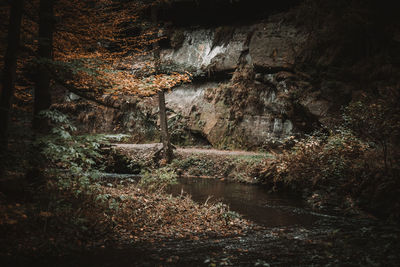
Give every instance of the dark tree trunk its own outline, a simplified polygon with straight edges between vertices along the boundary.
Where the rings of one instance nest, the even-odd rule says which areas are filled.
[[[166,163],[170,163],[173,158],[173,152],[169,134],[168,129],[166,109],[165,98],[164,90],[158,91],[159,108],[159,112],[161,131],[161,142],[163,143],[162,156]],[[155,62],[155,72],[158,74],[160,70],[160,48],[158,42],[153,43],[153,54]],[[153,23],[157,25],[157,19],[158,9],[154,6],[151,11],[152,19]]]
[[[38,58],[38,71],[36,81],[34,103],[34,111],[33,128],[36,130],[46,130],[46,121],[42,119],[38,115],[40,112],[49,108],[51,104],[50,83],[50,74],[47,66],[53,57],[53,43],[54,21],[54,13],[53,9],[55,0],[41,0],[39,8],[39,35]]]
[[[163,159],[167,162],[165,163],[169,163],[172,161],[173,157],[173,152],[170,140],[169,131],[168,133],[167,117],[166,112],[165,97],[164,92],[165,91],[162,90],[158,91],[159,107],[159,112],[161,131],[161,140],[163,144]]]
[[[15,0],[11,2],[11,9],[8,30],[8,44],[5,56],[2,84],[2,89],[0,92],[0,148],[2,152],[7,149],[8,140],[9,118],[12,97],[14,93],[16,73],[16,68],[18,48],[19,48],[20,36],[21,23],[23,7],[23,0]]]

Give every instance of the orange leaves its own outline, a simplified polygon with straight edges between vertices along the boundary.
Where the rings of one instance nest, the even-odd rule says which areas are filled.
[[[187,73],[183,74],[175,73],[169,75],[165,74],[155,75],[148,77],[143,78],[139,78],[134,75],[124,71],[118,72],[110,72],[104,73],[104,78],[110,81],[113,85],[113,87],[107,90],[106,93],[115,95],[132,94],[143,96],[150,96],[156,93],[157,91],[165,89],[168,90],[181,83],[190,82],[191,76]]]
[[[190,75],[186,73],[187,74],[185,74],[174,73],[169,75],[165,74],[155,75],[147,78],[143,80],[142,81],[139,88],[143,90],[144,91],[149,91],[156,92],[160,90],[170,89],[177,85],[182,84],[180,83],[190,82]]]
[[[150,54],[152,45],[160,40],[158,27],[142,21],[138,22],[139,14],[146,6],[138,1],[122,1],[102,0],[96,1],[60,0],[56,2],[54,13],[56,18],[56,26],[53,43],[54,49],[54,74],[62,74],[59,80],[82,90],[86,93],[100,97],[105,93],[111,95],[115,98],[122,94],[135,94],[141,96],[151,96],[158,90],[171,88],[181,83],[190,81],[189,75],[175,73],[167,75],[155,75],[142,78],[134,76],[131,72],[133,63],[137,54]],[[22,36],[24,45],[33,51],[37,51],[37,34],[38,30],[37,19],[38,0],[33,0],[26,3],[28,16],[24,16],[23,25],[24,32]],[[141,69],[147,76],[154,72],[154,63]],[[28,61],[26,57],[18,63],[24,66]],[[21,93],[17,97],[23,100],[28,98]],[[6,15],[7,9],[0,9],[0,14]]]
[[[124,236],[129,240],[155,242],[163,237],[172,238],[189,238],[193,240],[199,240],[201,237],[211,233],[217,233],[222,236],[234,234],[240,234],[252,227],[248,221],[241,219],[226,219],[224,215],[229,211],[226,206],[219,204],[214,205],[210,204],[197,204],[188,197],[172,197],[166,194],[146,192],[145,194],[136,186],[130,185],[120,189],[114,188],[103,188],[104,192],[112,196],[125,196],[115,217],[115,219],[119,229],[124,229]]]
[[[190,81],[190,75],[175,73],[169,74],[151,75],[154,71],[154,64],[150,64],[142,69],[149,77],[136,77],[130,70],[134,61],[134,56],[146,49],[146,53],[151,53],[148,48],[161,39],[158,35],[159,29],[144,22],[139,25],[135,25],[139,13],[145,6],[135,1],[119,2],[108,0],[103,0],[89,3],[85,1],[73,0],[59,0],[55,12],[59,21],[54,37],[55,61],[68,62],[71,66],[69,70],[69,83],[90,93],[94,93],[100,96],[104,94],[111,95],[115,100],[119,95],[132,94],[143,96],[151,96],[159,90],[169,89],[179,84]],[[125,33],[135,26],[139,30],[131,35]],[[75,62],[79,62],[79,66],[74,66]]]

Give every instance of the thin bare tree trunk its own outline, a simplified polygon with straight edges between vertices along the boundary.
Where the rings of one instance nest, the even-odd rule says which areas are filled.
[[[166,110],[165,99],[165,95],[163,90],[160,90],[159,92],[158,90],[159,108],[160,123],[161,129],[161,140],[163,144],[163,157],[166,162],[166,163],[170,163],[172,161],[173,157],[173,152],[169,134],[168,130],[167,119]]]
[[[53,9],[55,0],[41,0],[39,10],[39,36],[38,59],[38,63],[39,67],[36,81],[34,103],[34,111],[33,128],[36,130],[45,130],[47,125],[45,120],[41,119],[38,115],[40,112],[49,108],[51,104],[50,84],[51,76],[45,65],[53,59],[53,43],[54,21],[54,11]]]
[[[158,91],[159,109],[159,114],[161,130],[161,142],[163,143],[162,156],[166,163],[170,163],[173,158],[173,151],[168,130],[167,117],[166,111],[165,96],[163,88],[162,90]],[[153,45],[153,57],[154,55],[156,73],[158,74],[160,70],[160,47],[157,41]],[[158,10],[154,5],[151,10],[151,15],[153,23],[157,25],[158,15]]]
[[[17,55],[19,47],[21,23],[23,8],[23,0],[15,0],[11,2],[11,9],[8,30],[8,44],[5,58],[3,74],[2,87],[0,94],[0,147],[1,151],[7,150],[8,139],[9,119],[10,110],[11,106],[11,102],[15,87]]]

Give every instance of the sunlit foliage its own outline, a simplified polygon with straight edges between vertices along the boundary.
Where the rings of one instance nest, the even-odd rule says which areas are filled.
[[[23,59],[19,63],[19,70],[30,68],[36,64],[46,65],[56,83],[78,90],[84,95],[99,98],[104,94],[111,95],[115,98],[121,95],[131,94],[139,96],[149,96],[154,94],[159,90],[169,89],[179,84],[190,81],[190,73],[162,73],[157,70],[158,62],[152,55],[157,48],[157,43],[163,38],[158,26],[140,17],[149,4],[144,4],[139,1],[120,1],[102,0],[96,1],[62,0],[56,1],[54,13],[55,27],[53,46],[54,50],[54,57],[53,61],[36,59],[38,23],[37,25],[39,0],[26,2],[26,15],[23,20],[23,29],[22,38],[25,54]],[[142,57],[148,59],[141,75],[136,74],[131,70],[134,63]]]

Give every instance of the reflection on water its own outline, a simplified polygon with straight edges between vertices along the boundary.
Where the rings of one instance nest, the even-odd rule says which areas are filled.
[[[318,218],[302,209],[304,203],[299,199],[292,196],[268,193],[265,189],[259,186],[234,183],[228,183],[213,179],[187,178],[180,178],[178,184],[172,186],[168,191],[174,195],[179,195],[183,191],[190,194],[195,202],[204,203],[210,197],[210,201],[220,201],[230,206],[230,209],[241,214],[246,218],[263,225],[272,227],[296,225],[309,226]]]

